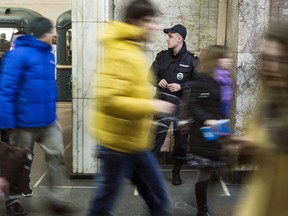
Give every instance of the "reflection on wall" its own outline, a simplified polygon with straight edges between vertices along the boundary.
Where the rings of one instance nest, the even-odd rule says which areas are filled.
[[[153,0],[152,2],[159,8],[160,12],[160,16],[158,22],[162,28],[170,27],[175,24],[180,23],[184,25],[187,28],[188,32],[186,40],[187,46],[189,50],[196,53],[208,46],[216,43],[217,39],[218,6],[219,2],[218,0],[171,0],[161,1]],[[152,52],[150,58],[154,59],[156,53],[167,47],[165,34],[161,31],[156,33],[152,43],[147,44],[149,52]],[[122,20],[121,15],[123,14],[123,10],[129,1],[130,0],[114,0],[115,9],[114,18],[116,20]]]

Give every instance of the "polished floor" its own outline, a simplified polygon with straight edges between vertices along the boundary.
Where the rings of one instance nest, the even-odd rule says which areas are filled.
[[[61,103],[58,110],[59,120],[63,127],[65,147],[65,152],[67,167],[67,183],[64,187],[67,194],[67,200],[76,211],[70,215],[85,216],[89,208],[90,200],[95,184],[94,180],[84,179],[69,179],[69,175],[71,171],[72,139],[72,115],[71,104],[67,103]],[[165,165],[162,170],[166,179],[172,202],[173,216],[192,216],[196,215],[196,202],[194,196],[194,181],[197,173],[187,167],[182,171],[183,184],[179,186],[175,186],[171,184],[171,167]],[[43,155],[41,150],[37,144],[34,147],[35,156],[32,169],[31,178],[31,186],[34,193],[33,197],[28,198],[24,197],[20,199],[27,210],[29,216],[52,216],[46,205],[45,192],[48,189],[47,184],[47,173]],[[209,203],[211,211],[214,216],[232,216],[233,208],[241,194],[241,191],[246,189],[246,185],[234,184],[229,184],[221,178],[215,178],[209,190]],[[133,186],[128,182],[117,206],[116,213],[117,216],[142,216],[147,215],[145,204]],[[0,198],[0,216],[5,216],[6,214],[3,198]]]

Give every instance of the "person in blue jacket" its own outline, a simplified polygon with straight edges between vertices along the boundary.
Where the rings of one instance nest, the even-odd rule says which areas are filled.
[[[0,79],[0,129],[13,129],[12,134],[16,146],[31,151],[35,141],[39,144],[44,153],[48,169],[48,173],[51,188],[48,195],[50,201],[49,206],[53,212],[61,213],[68,210],[63,191],[55,186],[64,185],[65,175],[64,151],[62,131],[61,127],[57,120],[56,111],[56,106],[57,92],[55,78],[55,61],[51,44],[56,35],[51,21],[43,17],[38,17],[30,22],[30,29],[31,35],[25,35],[18,38],[15,43],[15,49],[9,52],[3,59],[2,72]],[[26,212],[17,199],[6,196],[6,209],[10,215],[26,215]]]

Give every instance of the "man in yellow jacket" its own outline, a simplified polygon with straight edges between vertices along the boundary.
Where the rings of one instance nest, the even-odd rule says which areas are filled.
[[[98,84],[96,89],[95,98],[91,110],[91,116],[90,131],[92,135],[97,141],[100,146],[98,154],[101,161],[101,167],[97,183],[97,187],[93,196],[88,216],[103,215],[112,215],[119,195],[123,188],[126,179],[131,180],[136,186],[140,194],[145,201],[149,209],[150,215],[155,216],[163,216],[170,215],[170,202],[165,183],[158,163],[151,151],[153,137],[150,136],[152,124],[152,115],[162,113],[167,114],[173,112],[175,106],[170,103],[163,101],[153,99],[149,85],[146,78],[147,64],[144,51],[144,46],[139,42],[148,40],[151,32],[156,28],[155,21],[156,11],[152,4],[147,0],[135,0],[127,8],[124,17],[124,22],[112,22],[108,24],[103,37],[101,41],[105,50],[103,64],[98,74]]]

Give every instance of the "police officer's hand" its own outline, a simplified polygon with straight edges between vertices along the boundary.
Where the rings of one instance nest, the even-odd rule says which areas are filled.
[[[160,80],[160,82],[158,84],[161,88],[166,89],[168,84],[166,80],[164,79]]]
[[[174,112],[176,108],[177,107],[173,104],[169,102],[156,99],[152,101],[152,104],[155,110],[159,113],[166,114],[170,114]]]
[[[172,84],[168,84],[167,87],[170,91],[171,92],[177,92],[181,90],[181,85],[177,83],[170,83]]]

